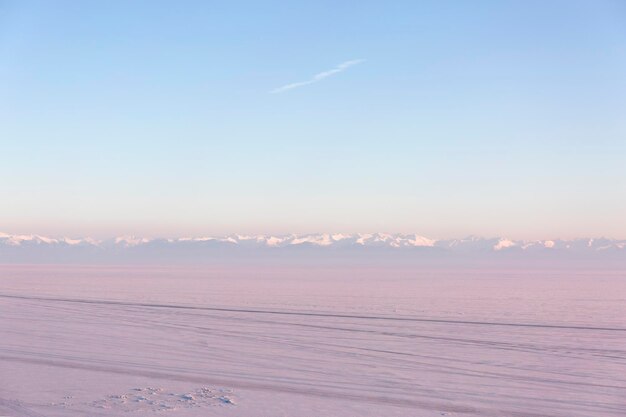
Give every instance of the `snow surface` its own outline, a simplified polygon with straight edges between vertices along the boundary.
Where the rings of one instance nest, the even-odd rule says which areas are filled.
[[[625,271],[443,270],[376,268],[171,267],[15,266],[0,266],[0,415],[17,417],[100,416],[340,416],[540,416],[589,417],[623,416],[626,409],[626,275]]]

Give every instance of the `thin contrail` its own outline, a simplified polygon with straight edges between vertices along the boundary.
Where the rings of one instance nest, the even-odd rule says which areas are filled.
[[[356,65],[365,61],[366,60],[360,59],[356,59],[343,62],[332,69],[318,73],[308,80],[299,82],[292,83],[282,86],[269,92],[273,94],[280,93],[296,88],[315,83],[343,71],[352,66]]]

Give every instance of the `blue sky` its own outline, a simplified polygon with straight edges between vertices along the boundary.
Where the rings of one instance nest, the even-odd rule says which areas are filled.
[[[418,233],[437,238],[473,234],[533,238],[592,236],[626,237],[626,14],[626,5],[622,1],[342,2],[42,2],[0,0],[0,225],[2,232],[107,236],[119,234],[169,236],[241,233],[369,232],[374,231]],[[364,60],[315,82],[272,94],[282,86],[302,82],[351,60]]]

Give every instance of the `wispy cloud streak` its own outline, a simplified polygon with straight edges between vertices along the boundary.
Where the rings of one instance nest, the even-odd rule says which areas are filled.
[[[346,61],[338,65],[334,68],[314,75],[313,77],[308,80],[299,82],[292,83],[282,86],[270,91],[270,93],[275,94],[284,92],[293,89],[318,82],[324,79],[336,74],[344,71],[348,68],[355,65],[360,64],[366,60],[361,59],[352,60]]]

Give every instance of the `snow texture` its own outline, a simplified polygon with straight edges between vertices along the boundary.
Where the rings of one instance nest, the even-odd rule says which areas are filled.
[[[361,416],[622,417],[626,408],[626,280],[625,271],[459,270],[425,270],[394,268],[240,268],[1,266],[0,275],[0,415],[15,417],[127,416],[291,416]]]

